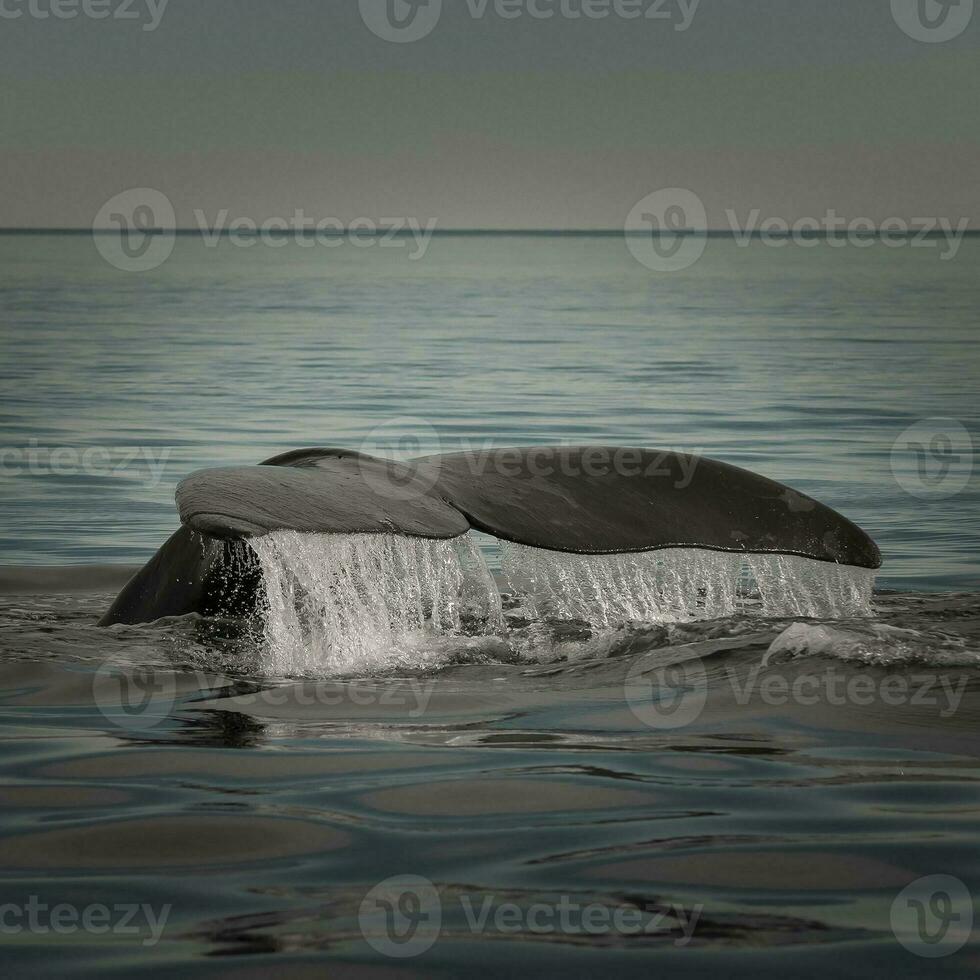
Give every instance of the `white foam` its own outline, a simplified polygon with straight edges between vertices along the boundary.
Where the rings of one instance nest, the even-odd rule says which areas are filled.
[[[776,617],[801,615],[816,618],[837,618],[870,615],[875,571],[784,555],[740,555],[690,547],[638,553],[587,556],[561,553],[501,541],[501,563],[510,589],[524,597],[524,605],[530,615],[583,620],[605,628],[632,621],[664,623],[718,618],[741,613]]]
[[[424,666],[433,647],[425,641],[434,635],[460,633],[475,622],[490,630],[501,626],[500,594],[476,544],[466,535],[446,542],[385,534],[331,535],[278,531],[248,540],[262,568],[265,603],[263,657],[266,671],[284,676],[371,671],[397,666]]]
[[[795,622],[790,625],[772,641],[763,660],[766,665],[775,656],[801,657],[820,655],[872,665],[891,666],[908,663],[927,663],[934,666],[977,665],[980,661],[980,651],[968,648],[966,639],[933,630],[927,631],[898,627],[889,624],[873,622],[848,624],[846,628],[821,624]]]

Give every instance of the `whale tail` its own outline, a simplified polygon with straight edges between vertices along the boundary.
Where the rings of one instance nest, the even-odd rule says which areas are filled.
[[[176,500],[183,525],[127,585],[100,622],[104,625],[141,622],[188,613],[236,615],[253,608],[262,573],[244,539],[282,530],[331,534],[393,534],[432,539],[453,539],[473,528],[522,546],[581,555],[606,555],[688,548],[748,555],[786,555],[873,570],[882,564],[879,549],[863,530],[826,505],[773,480],[722,462],[688,454],[626,447],[519,447],[435,455],[400,464],[344,449],[318,448],[293,451],[253,466],[199,470],[177,487]]]

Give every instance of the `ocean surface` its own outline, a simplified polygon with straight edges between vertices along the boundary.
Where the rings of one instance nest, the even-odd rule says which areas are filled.
[[[980,883],[980,492],[974,447],[980,444],[980,238],[970,238],[945,262],[938,247],[748,245],[712,238],[696,265],[668,275],[643,268],[618,236],[436,236],[419,259],[412,244],[241,246],[180,235],[168,261],[146,273],[110,265],[86,235],[0,235],[0,813],[0,967],[5,975],[124,976],[376,976],[619,975],[974,976],[980,969],[980,933],[971,930]],[[638,614],[629,594],[593,612],[531,603],[513,589],[495,541],[475,536],[498,606],[487,620],[399,633],[345,626],[346,634],[187,617],[139,627],[96,627],[115,592],[177,526],[173,485],[197,467],[251,463],[299,446],[342,446],[388,456],[553,443],[643,446],[702,453],[782,480],[839,510],[874,536],[885,557],[870,604],[818,613],[788,594],[782,608],[748,600],[723,616],[693,601],[681,616]]]

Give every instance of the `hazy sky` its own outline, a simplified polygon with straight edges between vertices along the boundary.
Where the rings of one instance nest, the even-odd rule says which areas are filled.
[[[506,0],[504,18],[490,0],[482,17],[472,15],[484,0],[446,0],[431,34],[412,43],[393,43],[371,33],[356,0],[168,0],[95,0],[97,9],[136,16],[95,20],[81,13],[83,0],[0,0],[0,29],[0,226],[88,226],[105,201],[131,186],[155,187],[172,199],[180,225],[195,225],[194,209],[261,220],[302,209],[314,219],[413,216],[451,227],[620,227],[635,201],[660,187],[689,187],[705,201],[710,225],[725,226],[725,208],[793,219],[834,210],[849,217],[963,216],[980,226],[980,9],[957,38],[930,44],[902,32],[887,0],[668,0],[628,0],[624,5],[669,16],[624,20],[611,0],[537,0],[537,9],[556,13],[541,20],[520,0]],[[80,11],[74,19],[37,18],[59,3]],[[609,12],[604,19],[563,16],[590,3]],[[384,0],[362,0],[380,18]],[[930,15],[944,15],[935,0],[924,0]]]

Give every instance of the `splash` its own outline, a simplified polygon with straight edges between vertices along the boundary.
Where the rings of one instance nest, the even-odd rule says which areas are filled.
[[[935,629],[916,629],[875,622],[847,623],[847,629],[834,625],[795,622],[772,641],[763,660],[764,665],[779,659],[823,655],[841,660],[886,667],[919,663],[945,667],[958,666],[980,667],[980,651],[975,644],[971,647],[967,637]]]
[[[262,568],[266,609],[263,625],[265,670],[285,676],[356,672],[399,666],[425,666],[433,635],[490,630],[501,624],[501,604],[498,590],[476,543],[466,535],[446,542],[385,534],[327,535],[279,531],[248,540]]]
[[[870,615],[874,571],[784,555],[742,555],[691,548],[680,548],[638,553],[586,556],[554,552],[501,541],[501,566],[511,589],[525,597],[525,609],[533,616],[583,620],[605,628],[632,621],[661,623],[711,619],[750,613],[773,617],[797,615],[826,618]]]

